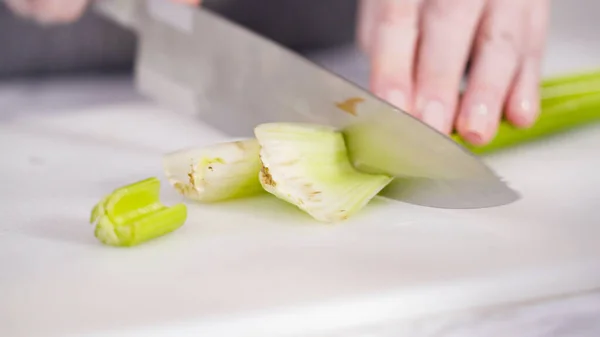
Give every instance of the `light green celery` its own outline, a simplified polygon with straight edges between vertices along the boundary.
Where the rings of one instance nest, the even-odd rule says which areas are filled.
[[[260,125],[255,128],[255,135],[261,147],[260,156],[263,168],[260,173],[260,182],[265,190],[281,199],[293,204],[320,222],[335,222],[344,220],[363,208],[374,196],[393,179],[383,175],[374,175],[358,172],[350,163],[342,134],[331,128],[323,126],[291,123],[269,123]]]
[[[174,231],[184,224],[187,216],[187,209],[185,205],[179,204],[168,208],[159,202],[160,181],[153,177],[117,189],[97,203],[92,211],[90,222],[96,225],[95,235],[98,240],[105,244],[113,246],[134,246]]]
[[[476,154],[488,154],[517,145],[537,140],[589,124],[600,122],[600,71],[553,78],[544,81],[541,87],[541,111],[538,120],[531,128],[523,129],[512,126],[508,121],[501,121],[496,137],[488,144],[484,146],[474,146],[466,142],[457,134],[452,135],[453,139]]]
[[[260,146],[254,138],[241,141],[225,142],[203,147],[185,149],[165,155],[163,159],[163,166],[165,174],[169,182],[179,193],[192,200],[203,202],[214,202],[250,196],[265,192],[257,179],[261,166],[259,156]]]

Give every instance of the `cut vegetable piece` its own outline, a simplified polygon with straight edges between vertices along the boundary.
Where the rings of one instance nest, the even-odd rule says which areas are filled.
[[[187,216],[187,209],[185,205],[179,204],[172,207],[167,207],[160,203],[159,199],[160,181],[156,178],[150,178],[116,189],[113,193],[105,197],[93,208],[90,221],[92,224],[96,224],[95,235],[98,240],[105,244],[113,246],[133,246],[164,235],[177,229],[183,225]]]
[[[260,181],[264,189],[281,199],[293,204],[317,220],[324,222],[335,222],[344,220],[361,209],[393,179],[384,175],[375,175],[359,172],[351,165],[342,134],[331,128],[317,125],[288,123],[269,123],[260,125],[255,128],[255,134],[261,147],[260,156],[263,168],[260,173]]]
[[[211,146],[186,149],[165,155],[163,159],[163,165],[165,173],[170,183],[179,193],[192,200],[203,202],[213,202],[249,196],[265,192],[257,178],[261,167],[259,156],[260,146],[254,138],[248,140],[220,143]]]

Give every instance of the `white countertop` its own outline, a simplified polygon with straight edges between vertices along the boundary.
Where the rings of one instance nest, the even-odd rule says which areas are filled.
[[[505,306],[439,315],[424,318],[414,321],[399,322],[365,331],[342,332],[331,336],[371,336],[454,337],[496,337],[514,336],[519,337],[542,336],[568,337],[573,336],[600,336],[600,291],[558,299],[551,299],[519,305]],[[0,123],[13,123],[18,129],[20,117],[58,113],[62,111],[103,104],[110,99],[112,103],[123,102],[134,102],[142,99],[133,92],[129,79],[110,78],[106,79],[76,80],[52,80],[41,82],[0,83],[0,104],[2,108],[0,115]],[[10,144],[0,144],[0,153],[6,154],[14,149]],[[40,158],[31,158],[31,164],[35,165]],[[11,196],[3,193],[1,198],[8,198]],[[87,141],[95,141],[91,135]],[[10,277],[10,272],[3,275]]]
[[[563,298],[555,298],[518,305],[504,306],[425,317],[418,320],[400,322],[362,331],[340,332],[330,336],[387,336],[436,337],[504,337],[508,336],[521,337],[540,336],[567,337],[578,336],[585,337],[600,336],[600,290]],[[0,123],[14,122],[18,117],[57,113],[61,111],[92,107],[97,104],[142,101],[133,91],[128,78],[99,78],[70,80],[60,79],[35,82],[19,81],[0,84]],[[560,13],[553,26],[548,58],[545,67],[546,74],[582,69],[600,65],[600,41],[590,23],[600,11],[600,4],[591,1],[579,0],[560,3],[556,1],[555,12]],[[357,54],[344,52],[318,56],[323,63],[359,82],[364,81],[364,63],[356,63],[360,58]],[[6,154],[15,149],[11,144],[0,144],[0,154]],[[41,158],[30,158],[33,166]],[[0,192],[0,198],[10,198],[8,194]],[[10,277],[10,271],[3,273],[0,277]],[[590,5],[576,7],[576,3]],[[2,260],[10,257],[0,257],[0,265]]]

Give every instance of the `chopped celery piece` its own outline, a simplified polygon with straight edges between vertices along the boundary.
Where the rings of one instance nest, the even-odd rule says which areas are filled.
[[[265,190],[279,198],[295,205],[320,222],[337,222],[346,219],[361,209],[393,179],[384,175],[375,175],[359,172],[350,163],[342,134],[331,128],[323,126],[291,123],[269,123],[260,125],[255,128],[255,135],[261,147],[260,156],[262,167],[260,174],[260,182]]]
[[[185,205],[179,204],[172,207],[167,207],[160,203],[159,199],[160,181],[156,178],[149,178],[144,180],[119,188],[96,204],[92,212],[90,222],[96,224],[95,235],[98,240],[105,244],[113,246],[134,246],[144,242],[164,235],[177,229],[183,225],[187,216],[187,209]]]
[[[163,168],[170,183],[179,193],[192,200],[203,202],[213,202],[249,196],[264,192],[257,177],[261,168],[259,156],[260,146],[254,138],[248,140],[220,143],[210,146],[186,149],[165,155],[163,159]]]

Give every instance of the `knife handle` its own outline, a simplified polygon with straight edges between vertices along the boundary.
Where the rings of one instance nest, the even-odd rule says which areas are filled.
[[[500,150],[535,141],[580,127],[600,121],[600,70],[591,72],[547,79],[542,82],[540,94],[541,98],[540,106],[541,110],[538,120],[532,127],[525,129],[516,128],[504,120],[500,123],[497,135],[491,142],[483,146],[475,146],[466,142],[457,133],[450,136],[457,142],[476,154],[487,154],[496,152]]]

